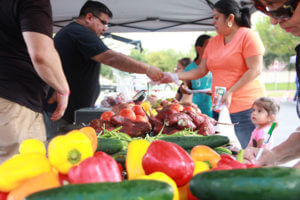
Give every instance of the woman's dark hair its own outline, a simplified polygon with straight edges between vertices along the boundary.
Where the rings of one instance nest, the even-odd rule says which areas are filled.
[[[223,14],[227,17],[231,14],[232,14],[235,16],[235,20],[236,24],[240,27],[246,27],[251,28],[250,12],[249,8],[243,7],[245,8],[240,8],[238,3],[234,0],[219,0],[219,1],[215,3],[214,8],[219,12]]]
[[[87,16],[85,15],[88,13],[92,13],[93,15],[98,16],[102,13],[103,13],[107,14],[111,19],[113,15],[112,13],[107,6],[100,2],[96,1],[87,1],[83,6],[80,11],[79,17]]]
[[[206,40],[210,39],[211,37],[211,36],[204,34],[202,35],[200,35],[197,39],[195,43],[195,47],[199,46],[202,47],[203,47],[204,44]],[[196,58],[193,60],[196,61],[199,57],[199,55],[197,51],[196,52]]]

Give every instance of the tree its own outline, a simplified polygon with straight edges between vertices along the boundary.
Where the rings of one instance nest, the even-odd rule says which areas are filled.
[[[136,50],[132,50],[130,54],[131,57],[138,60],[145,62],[151,65],[156,66],[160,68],[164,71],[174,71],[174,68],[176,68],[178,60],[184,57],[190,57],[192,60],[195,56],[195,54],[192,50],[187,54],[185,54],[181,52],[176,51],[172,49],[167,49],[169,50],[163,50],[154,52],[144,51],[141,54],[140,52]]]
[[[279,25],[274,26],[270,24],[270,22],[269,17],[263,17],[259,18],[261,19],[256,23],[256,29],[258,32],[264,44],[265,48],[265,54],[264,58],[265,66],[268,66],[273,63],[273,62],[276,57],[279,61],[283,61],[289,64],[289,60],[291,56],[295,55],[295,50],[293,49],[297,46],[296,45],[300,43],[300,38],[292,35],[279,27]]]

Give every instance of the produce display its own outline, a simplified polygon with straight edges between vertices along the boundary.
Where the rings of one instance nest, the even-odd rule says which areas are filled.
[[[27,139],[20,145],[19,153],[0,165],[0,200],[47,200],[74,199],[129,200],[152,199],[159,200],[203,200],[234,199],[238,200],[281,199],[299,199],[300,171],[296,169],[280,168],[260,168],[250,163],[243,163],[243,149],[236,155],[231,151],[230,140],[226,136],[215,134],[212,128],[202,128],[218,123],[191,106],[184,106],[175,101],[162,101],[155,110],[147,101],[139,105],[130,103],[125,105],[120,105],[112,111],[104,112],[99,119],[92,120],[90,125],[77,130],[73,130],[53,138],[47,147],[40,141],[35,139]]]

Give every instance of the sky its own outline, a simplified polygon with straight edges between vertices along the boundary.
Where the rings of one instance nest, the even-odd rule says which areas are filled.
[[[181,51],[183,53],[188,53],[193,47],[196,40],[199,35],[204,34],[204,32],[145,32],[141,33],[114,33],[117,35],[134,40],[140,40],[143,48],[153,52],[162,50],[173,49],[177,51]],[[115,40],[106,39],[105,43],[112,49],[122,53],[129,54],[133,46],[131,45],[127,45],[124,43],[115,41]],[[253,24],[263,16],[260,12],[255,12],[251,18]]]

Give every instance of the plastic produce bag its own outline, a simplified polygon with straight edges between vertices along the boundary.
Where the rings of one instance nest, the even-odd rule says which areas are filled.
[[[132,101],[132,97],[134,96],[134,91],[133,86],[132,77],[129,73],[118,71],[120,70],[113,70],[114,80],[116,81],[117,85],[117,90],[121,95],[122,96],[125,103]]]
[[[242,149],[239,141],[235,133],[234,125],[229,125],[217,124],[216,128],[216,132],[219,132],[219,135],[223,135],[228,137],[230,141],[234,148],[241,149]],[[232,124],[229,111],[227,107],[227,106],[224,105],[220,107],[220,109],[218,121],[219,122],[230,124]]]

